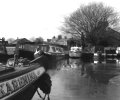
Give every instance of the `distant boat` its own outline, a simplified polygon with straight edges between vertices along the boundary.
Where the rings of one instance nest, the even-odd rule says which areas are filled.
[[[116,47],[112,47],[108,46],[110,47],[102,47],[96,48],[95,52],[96,51],[94,54],[94,57],[97,58],[117,58],[118,54],[118,48]]]
[[[116,49],[117,51],[116,47],[106,47],[105,46],[104,51],[106,55],[106,58],[111,57],[117,57]]]
[[[36,49],[35,54],[34,52],[34,57],[37,58],[43,55],[47,57],[49,59],[57,59],[65,57],[65,53],[63,48],[59,46],[48,44],[43,44],[39,45]]]
[[[81,47],[71,47],[69,53],[69,57],[77,58],[81,57],[82,49]]]
[[[6,65],[2,65],[1,63],[0,68],[0,100],[30,100],[30,97],[31,99],[33,94],[34,96],[34,91],[35,93],[37,87],[35,85],[37,81],[45,71],[45,68],[35,61],[38,59],[35,59],[24,65],[23,66],[23,61],[25,61],[25,59],[21,59],[24,60],[18,63],[19,64],[14,64],[14,59],[10,58],[12,59],[9,59]]]

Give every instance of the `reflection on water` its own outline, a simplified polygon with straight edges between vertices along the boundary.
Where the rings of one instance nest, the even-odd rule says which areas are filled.
[[[81,60],[79,59],[68,59],[64,60],[61,60],[62,64],[60,65],[59,66],[60,70],[65,70],[72,69],[76,69],[77,67],[77,69],[81,68]],[[58,67],[57,65],[56,67]]]
[[[50,74],[45,73],[40,77],[39,81],[38,79],[35,85],[38,87],[36,91],[38,98],[44,100],[47,98],[49,99],[47,100],[50,100],[49,93],[50,95],[52,83],[51,78],[49,75]],[[33,97],[33,100],[36,100],[36,97]],[[35,96],[36,96],[36,95],[35,94]]]
[[[120,95],[119,97],[120,89],[120,60],[116,59],[105,59],[101,61],[96,61],[88,62],[83,61],[80,59],[74,59],[68,58],[70,59],[64,59],[59,61],[53,62],[52,61],[47,72],[50,76],[52,81],[52,85],[51,89],[50,98],[52,100],[120,100]],[[35,99],[39,96],[35,94],[34,98],[31,100],[37,100]],[[51,65],[51,69],[50,67]],[[39,98],[38,100],[40,100]]]

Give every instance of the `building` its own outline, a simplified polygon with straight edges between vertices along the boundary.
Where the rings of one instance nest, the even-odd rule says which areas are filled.
[[[68,39],[63,39],[65,38],[60,39],[54,38],[52,39],[47,39],[47,42],[54,44],[63,45],[63,46],[67,46],[68,42],[67,44]]]

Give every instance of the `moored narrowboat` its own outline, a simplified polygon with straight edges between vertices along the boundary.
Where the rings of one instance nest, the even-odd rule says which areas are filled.
[[[33,94],[34,96],[34,91],[35,93],[37,87],[35,85],[36,81],[39,80],[39,79],[45,71],[45,68],[44,67],[39,64],[41,63],[37,63],[37,58],[36,60],[34,59],[35,60],[31,61],[27,64],[23,65],[23,62],[16,64],[14,63],[16,62],[11,62],[11,66],[7,66],[10,64],[10,62],[8,62],[9,64],[3,65],[1,63],[0,68],[0,100],[30,100],[30,97],[31,99]],[[11,61],[13,60],[8,60]]]
[[[65,53],[63,48],[55,45],[47,44],[42,44],[38,46],[34,54],[34,57],[37,58],[43,55],[49,59],[60,59],[64,57],[65,57]]]

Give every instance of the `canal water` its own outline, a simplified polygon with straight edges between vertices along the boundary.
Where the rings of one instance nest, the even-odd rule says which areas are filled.
[[[47,73],[50,77],[52,84],[50,93],[49,100],[120,100],[120,60],[118,59],[105,59],[101,61],[83,61],[80,59],[76,59],[68,58],[70,59],[65,59],[55,62],[50,62],[53,64],[50,64],[49,68],[47,71]],[[37,92],[36,92],[32,100],[41,100]],[[42,97],[43,96],[44,96],[43,92],[39,89],[38,90]],[[45,99],[47,100],[47,98]]]

